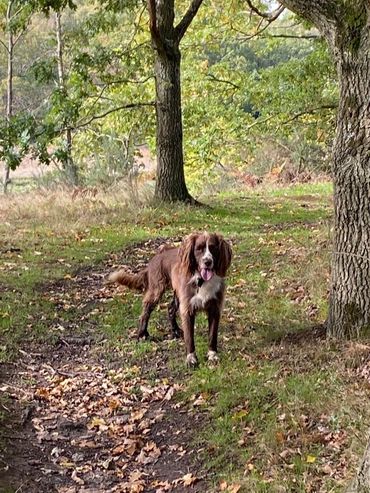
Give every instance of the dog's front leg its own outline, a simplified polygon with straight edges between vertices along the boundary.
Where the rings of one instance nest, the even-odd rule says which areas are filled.
[[[195,314],[189,311],[190,310],[182,311],[180,307],[182,324],[182,329],[184,334],[184,338],[186,351],[186,362],[187,366],[192,367],[197,366],[198,362],[197,357],[195,352],[194,333],[195,318]]]
[[[218,330],[221,314],[220,306],[218,302],[213,302],[215,303],[211,303],[207,310],[208,320],[209,349],[208,350],[208,361],[212,363],[218,363],[217,347],[218,335]]]

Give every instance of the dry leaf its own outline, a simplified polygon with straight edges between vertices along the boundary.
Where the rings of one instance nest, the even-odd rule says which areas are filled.
[[[190,486],[194,484],[197,480],[197,478],[196,477],[191,474],[193,473],[188,473],[181,478],[184,485],[185,486]]]
[[[85,484],[84,480],[83,480],[77,476],[77,472],[75,471],[73,471],[71,476],[72,480],[76,482],[76,483],[80,485],[84,485]]]
[[[233,493],[238,493],[239,489],[240,491],[241,485],[239,484],[234,484],[230,485],[230,486],[228,490],[228,492]]]

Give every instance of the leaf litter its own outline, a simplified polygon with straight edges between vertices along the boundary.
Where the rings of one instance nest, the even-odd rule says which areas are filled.
[[[145,376],[150,373],[137,366],[127,366],[121,361],[112,361],[112,354],[107,358],[97,340],[97,335],[93,315],[100,305],[112,297],[114,288],[102,284],[103,275],[123,262],[121,257],[113,254],[107,263],[94,270],[86,269],[68,276],[43,289],[43,296],[54,303],[56,316],[51,328],[59,334],[54,345],[36,346],[21,352],[21,358],[15,365],[9,365],[6,377],[7,384],[1,386],[1,391],[11,396],[13,416],[6,424],[8,442],[4,453],[0,454],[3,476],[10,484],[17,478],[21,488],[30,493],[42,491],[61,493],[128,493],[178,491],[204,491],[204,474],[200,473],[196,450],[191,450],[191,443],[201,418],[194,418],[195,412],[192,406],[174,399],[182,387],[164,366],[155,378]],[[163,240],[162,238],[129,247],[124,253],[129,268],[136,270],[138,257],[144,264]],[[73,316],[66,319],[61,314],[73,309]],[[74,330],[82,325],[85,330],[84,334]],[[15,438],[19,438],[16,448],[10,445]],[[25,409],[28,418],[22,419]],[[151,367],[150,359],[144,365]]]

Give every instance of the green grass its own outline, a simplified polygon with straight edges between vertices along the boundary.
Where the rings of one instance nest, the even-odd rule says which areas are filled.
[[[73,275],[77,269],[98,265],[109,255],[135,242],[158,237],[179,237],[196,230],[217,230],[233,241],[234,257],[228,280],[228,292],[220,333],[221,363],[217,368],[209,368],[205,361],[207,345],[205,316],[197,318],[196,342],[201,366],[193,372],[184,367],[183,345],[177,341],[163,341],[167,331],[166,312],[162,309],[155,310],[151,322],[151,333],[163,342],[137,342],[130,338],[136,328],[141,306],[141,296],[128,291],[101,306],[95,315],[98,331],[104,340],[103,350],[107,358],[119,358],[129,371],[137,366],[145,370],[147,358],[165,361],[171,376],[185,384],[182,396],[194,409],[207,415],[207,423],[196,438],[204,450],[203,460],[206,468],[214,472],[213,488],[217,492],[220,480],[241,485],[241,492],[275,492],[342,491],[343,476],[323,473],[324,464],[336,464],[345,459],[352,471],[357,461],[355,432],[365,429],[360,417],[367,416],[366,405],[354,382],[349,380],[346,367],[346,345],[304,338],[305,330],[325,320],[329,266],[331,199],[331,186],[325,183],[242,193],[226,193],[209,199],[210,208],[192,208],[181,206],[129,207],[121,203],[92,204],[90,212],[67,201],[65,207],[28,210],[20,205],[9,219],[15,230],[3,224],[0,228],[4,247],[20,249],[4,254],[0,272],[0,285],[7,288],[2,299],[0,318],[2,334],[0,358],[4,361],[15,358],[19,348],[29,341],[42,341],[56,336],[50,329],[57,310],[55,302],[43,294],[48,283]],[[330,448],[326,439],[339,431],[346,434],[346,442],[338,449]],[[297,343],[288,341],[292,334],[303,334],[303,340]],[[75,315],[72,310],[62,315],[72,319]],[[153,378],[158,377],[152,369],[147,369]]]

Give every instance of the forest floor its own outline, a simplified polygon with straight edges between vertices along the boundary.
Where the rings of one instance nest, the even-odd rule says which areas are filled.
[[[72,197],[64,195],[27,194],[0,199],[0,253],[0,325],[0,493],[194,492],[340,492],[351,478],[365,445],[369,422],[370,347],[366,341],[341,342],[326,340],[322,324],[326,313],[330,250],[331,190],[327,183],[226,194],[206,198],[211,208],[140,206],[110,195]],[[134,336],[141,305],[141,294],[104,284],[105,275],[120,265],[135,271],[144,265],[162,243],[179,243],[184,234],[203,229],[222,232],[233,244],[234,254],[220,336],[220,365],[211,368],[206,362],[206,319],[202,316],[197,318],[196,342],[201,362],[197,370],[186,369],[183,342],[170,340],[165,301],[154,313],[150,325],[152,341],[137,343]]]

